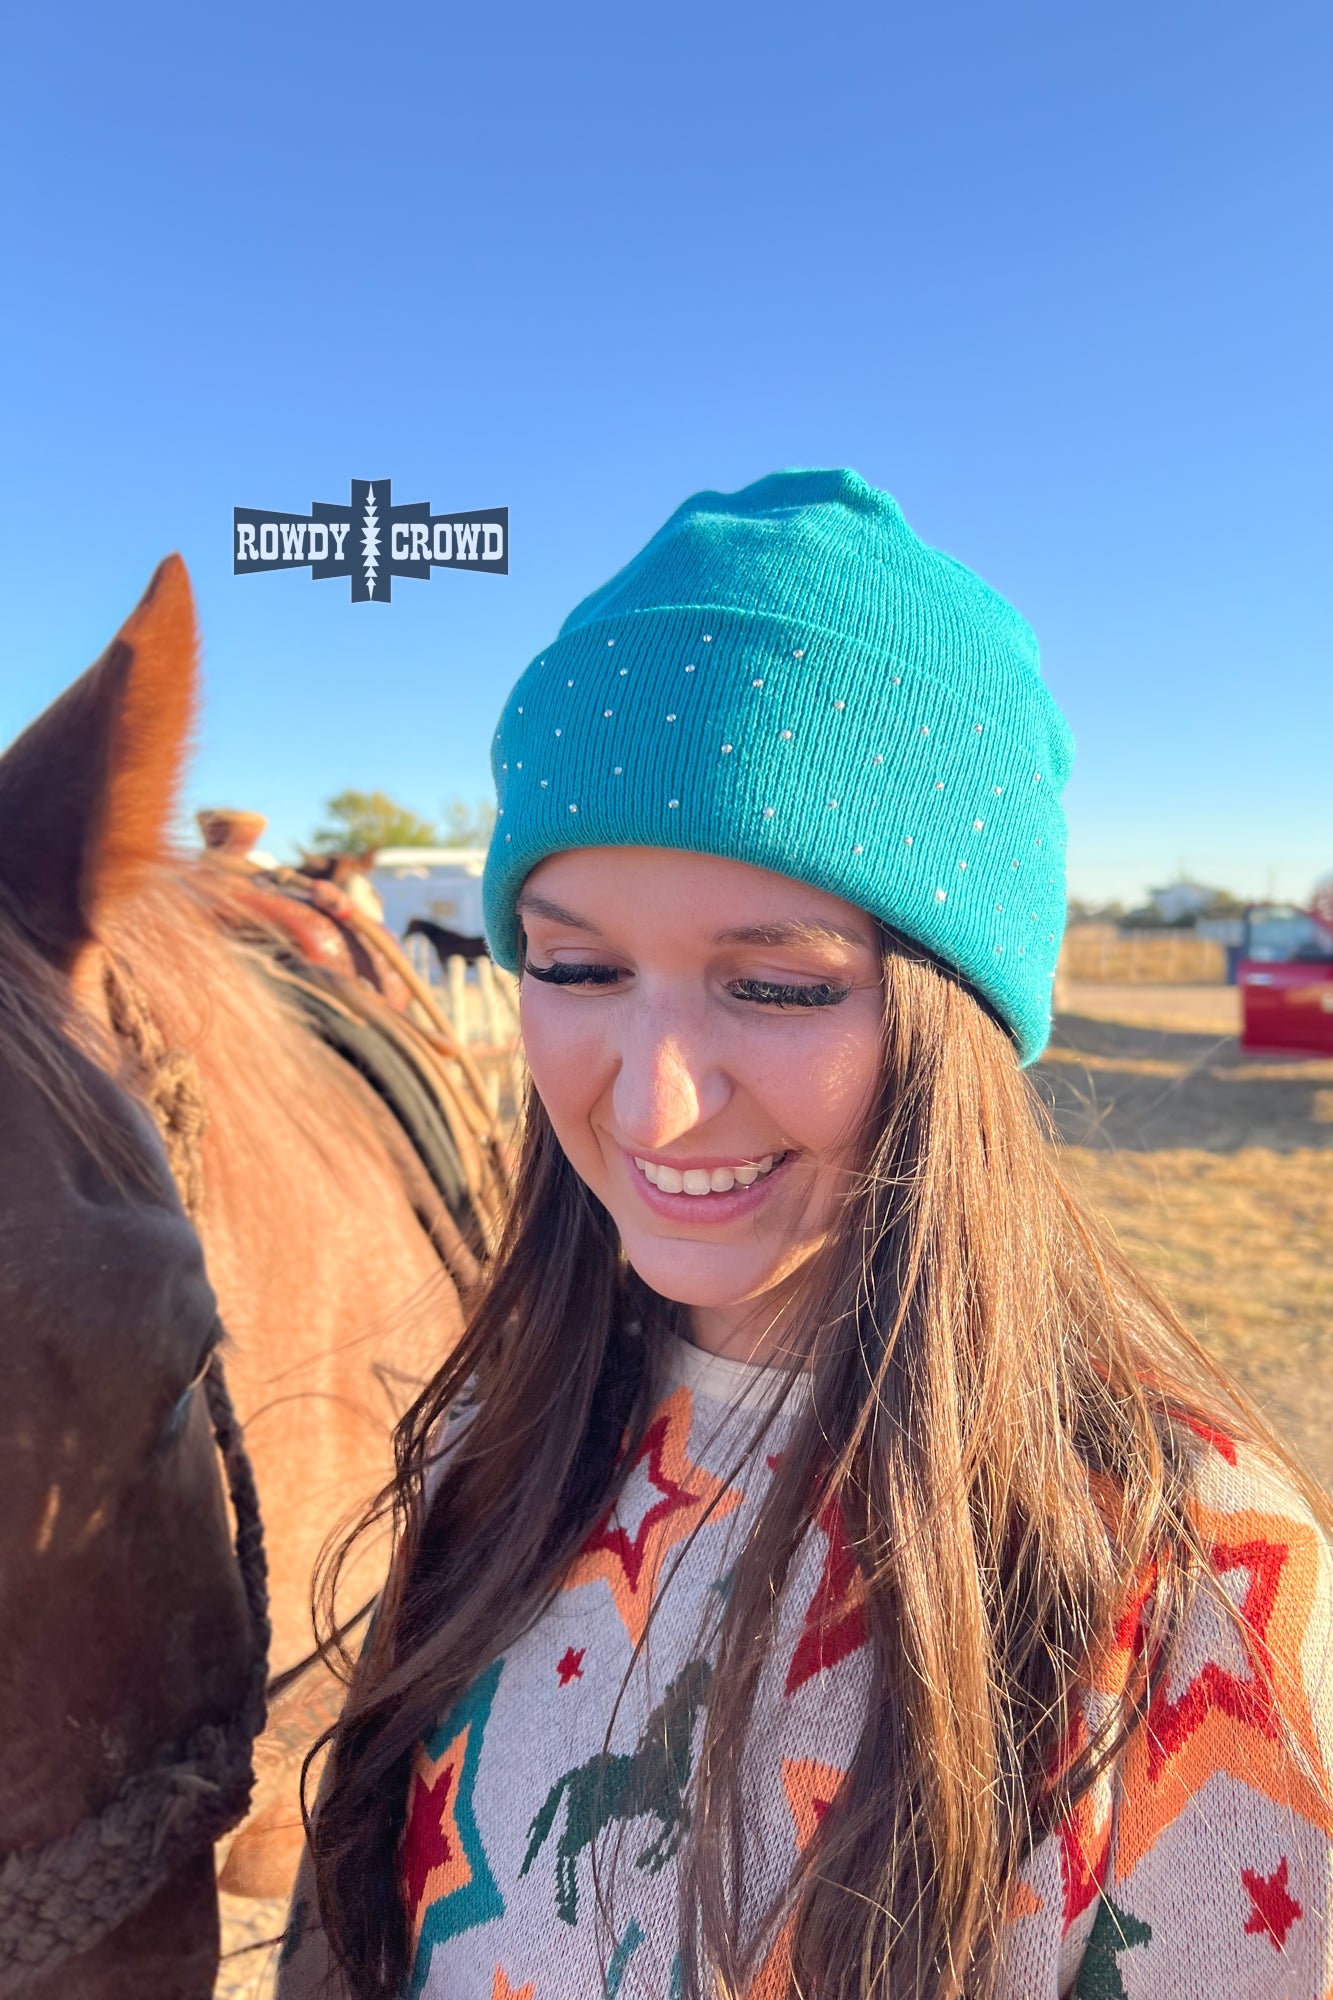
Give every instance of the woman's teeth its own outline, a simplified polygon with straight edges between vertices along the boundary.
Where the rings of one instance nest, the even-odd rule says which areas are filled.
[[[749,1187],[757,1180],[771,1172],[778,1155],[768,1154],[757,1162],[730,1167],[678,1170],[667,1165],[654,1163],[635,1156],[635,1164],[652,1184],[664,1192],[700,1196],[731,1191],[735,1186]]]

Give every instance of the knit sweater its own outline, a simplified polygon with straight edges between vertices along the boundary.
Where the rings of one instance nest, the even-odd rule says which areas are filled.
[[[668,2000],[679,1992],[678,1874],[711,1670],[708,1639],[791,1417],[753,1441],[774,1372],[716,1359],[678,1342],[665,1388],[616,1505],[591,1533],[549,1610],[482,1673],[421,1746],[409,1787],[399,1875],[414,1945],[409,2000]],[[1199,1591],[1141,1726],[1114,1766],[1024,1865],[1002,1942],[1001,2000],[1329,2000],[1333,1993],[1333,1671],[1333,1561],[1307,1510],[1286,1479],[1227,1439],[1200,1437],[1191,1503],[1218,1578],[1249,1624],[1245,1644],[1207,1592]],[[820,1518],[797,1556],[779,1616],[771,1667],[759,1681],[745,1783],[747,1877],[760,1904],[776,1892],[836,1796],[865,1712],[870,1672],[856,1565],[834,1519]],[[297,1884],[277,2000],[314,2000],[328,1967],[306,1868]],[[1092,1665],[1069,1750],[1072,1755],[1131,1673],[1145,1599],[1141,1593],[1105,1655]],[[747,2000],[786,2000],[787,1934],[766,1942]],[[632,1654],[646,1629],[649,1638],[622,1693]],[[610,1917],[599,1912],[593,1859]]]

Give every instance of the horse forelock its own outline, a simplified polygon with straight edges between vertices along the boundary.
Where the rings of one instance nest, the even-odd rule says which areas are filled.
[[[141,1193],[147,1178],[143,1153],[132,1141],[127,1126],[114,1118],[89,1072],[89,1065],[106,1070],[116,1061],[105,1030],[76,1006],[68,981],[51,965],[0,895],[0,1124],[2,1126],[6,1068],[21,1087],[35,1089],[50,1111],[64,1140],[75,1137],[109,1181],[126,1193]]]

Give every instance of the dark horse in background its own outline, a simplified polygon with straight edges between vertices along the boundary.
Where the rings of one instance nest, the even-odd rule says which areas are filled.
[[[414,916],[405,927],[404,936],[422,935],[430,943],[442,970],[451,956],[459,956],[471,964],[488,954],[486,939],[456,932],[429,919]]]
[[[173,856],[165,842],[194,708],[196,638],[188,577],[171,557],[105,655],[0,757],[0,1772],[0,1993],[64,2000],[204,2000],[213,1990],[219,1945],[214,1853],[207,1842],[177,1856],[173,1874],[104,1937],[44,1971],[24,1902],[42,1849],[138,1797],[143,1778],[234,1727],[254,1681],[256,1625],[237,1564],[205,1392],[218,1343],[254,1465],[269,1549],[273,1673],[295,1667],[309,1653],[311,1572],[324,1539],[389,1476],[391,1422],[456,1337],[477,1259],[380,1095],[285,1002],[254,947],[238,942],[227,871]],[[244,1893],[283,1893],[300,1845],[294,1768],[338,1699],[331,1675],[317,1667],[277,1702],[256,1753],[257,1808],[228,1852],[223,1884]],[[186,1210],[168,1164],[173,1133],[161,1110],[182,1076],[195,1079],[194,1121],[181,1137],[192,1182]],[[378,1583],[374,1550],[348,1588],[359,1603]],[[198,1810],[188,1799],[164,1823],[162,1853]],[[125,994],[152,1035],[125,1038]],[[84,1938],[75,1910],[42,1915]]]

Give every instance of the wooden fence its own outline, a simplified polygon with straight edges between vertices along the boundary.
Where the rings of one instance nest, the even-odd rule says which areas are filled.
[[[1226,953],[1223,944],[1178,931],[1119,933],[1111,925],[1077,925],[1066,931],[1058,968],[1064,979],[1129,983],[1196,984],[1224,984],[1226,973]]]
[[[517,1118],[524,1094],[524,1067],[520,1048],[517,980],[484,957],[470,966],[461,956],[450,956],[442,972],[425,938],[414,936],[406,941],[407,955],[420,975],[426,979],[485,1080],[493,1110],[510,1124]]]

